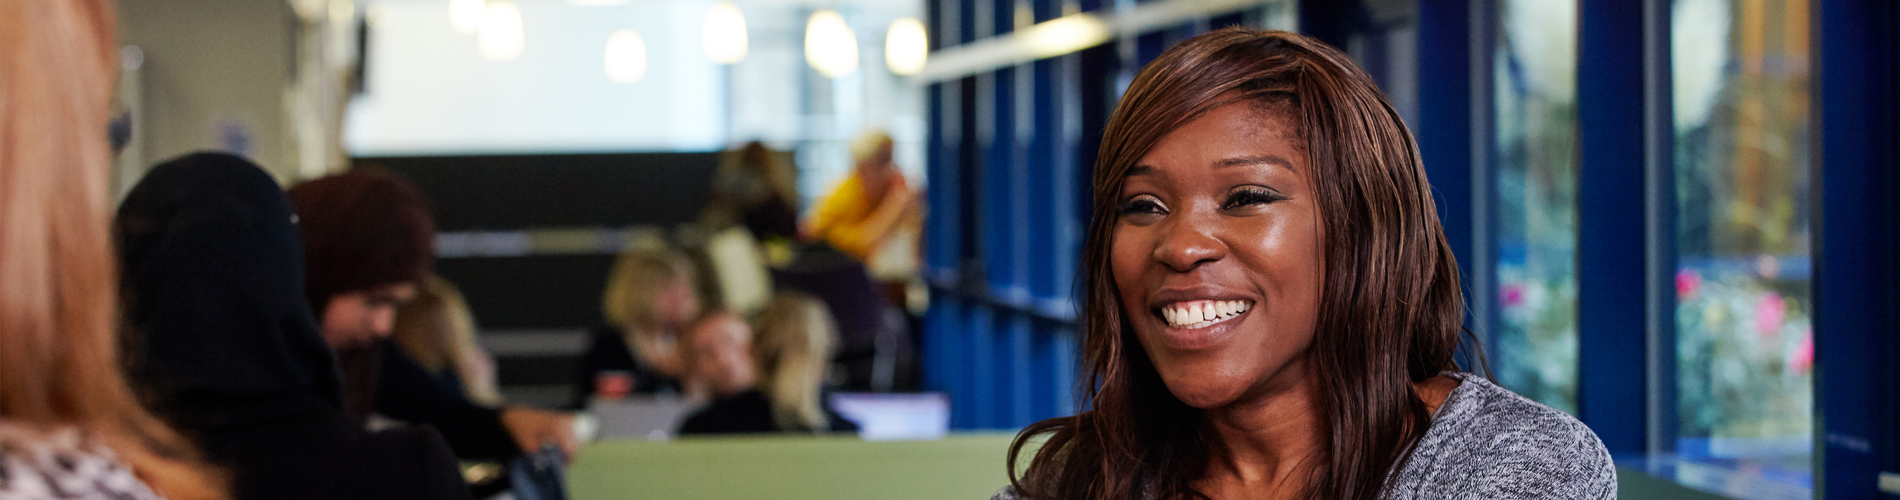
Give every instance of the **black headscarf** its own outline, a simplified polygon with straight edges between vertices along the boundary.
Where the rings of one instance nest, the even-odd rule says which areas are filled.
[[[197,153],[158,165],[129,193],[118,213],[115,226],[120,246],[134,380],[159,411],[182,423],[215,426],[255,422],[339,405],[337,364],[322,338],[304,296],[302,248],[295,216],[286,195],[270,176],[243,158],[219,153]]]

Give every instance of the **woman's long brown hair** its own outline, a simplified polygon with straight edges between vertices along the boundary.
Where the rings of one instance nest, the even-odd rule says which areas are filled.
[[[0,1],[0,415],[11,424],[48,431],[68,427],[109,448],[157,493],[176,500],[224,498],[220,478],[200,463],[192,446],[140,406],[125,381],[117,358],[115,264],[109,232],[107,115],[119,53],[113,39],[114,23],[109,0]]]
[[[1413,385],[1456,367],[1454,356],[1462,329],[1463,304],[1457,265],[1440,225],[1413,137],[1370,78],[1337,49],[1295,33],[1228,28],[1197,36],[1166,51],[1137,75],[1106,126],[1094,179],[1094,205],[1081,268],[1084,375],[1080,387],[1086,412],[1036,423],[1019,433],[1008,456],[1013,487],[1024,497],[1037,499],[1206,498],[1192,487],[1224,447],[1208,430],[1203,412],[1179,401],[1167,389],[1125,320],[1110,266],[1117,200],[1129,169],[1168,133],[1238,95],[1297,123],[1321,215],[1325,277],[1313,341],[1308,356],[1318,391],[1325,446],[1302,495],[1312,499],[1376,499],[1429,424],[1429,412]],[[1020,477],[1016,462],[1026,446],[1044,441]]]

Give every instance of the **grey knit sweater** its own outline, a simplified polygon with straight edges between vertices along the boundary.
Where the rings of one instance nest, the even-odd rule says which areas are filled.
[[[1610,499],[1617,497],[1615,467],[1606,449],[1593,432],[1575,418],[1494,385],[1483,378],[1467,374],[1449,374],[1461,381],[1433,416],[1432,423],[1394,479],[1386,498],[1397,500],[1458,499]],[[1006,487],[991,500],[1023,500]]]

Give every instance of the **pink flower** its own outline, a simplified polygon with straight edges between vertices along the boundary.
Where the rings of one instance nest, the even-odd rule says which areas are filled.
[[[1797,344],[1794,350],[1790,352],[1786,363],[1789,370],[1799,373],[1810,371],[1813,365],[1814,349],[1811,326],[1804,329],[1802,340]]]
[[[1786,314],[1786,302],[1777,292],[1769,291],[1756,304],[1754,312],[1755,325],[1759,334],[1765,338],[1771,338],[1778,332]]]
[[[1702,282],[1702,278],[1698,272],[1692,269],[1680,269],[1676,275],[1676,288],[1679,300],[1688,299],[1692,298],[1698,293]]]
[[[1500,302],[1505,307],[1514,307],[1523,303],[1523,288],[1522,284],[1512,283],[1504,286],[1500,292]]]

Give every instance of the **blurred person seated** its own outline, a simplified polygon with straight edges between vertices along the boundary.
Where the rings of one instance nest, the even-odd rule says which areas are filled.
[[[463,394],[471,402],[487,406],[499,406],[505,402],[497,387],[494,359],[477,343],[474,319],[459,289],[452,283],[438,275],[431,275],[418,289],[415,298],[397,308],[392,336],[395,343],[403,352],[435,377],[435,381],[445,389]]]
[[[828,409],[823,401],[824,381],[836,333],[824,304],[805,294],[780,292],[759,315],[756,338],[752,327],[733,315],[721,312],[710,315],[691,329],[690,352],[693,376],[703,381],[716,397],[712,403],[687,419],[681,426],[680,435],[704,434],[789,432],[796,433],[856,432],[859,426]]]
[[[631,394],[673,394],[696,400],[699,395],[680,379],[685,375],[685,364],[679,351],[679,333],[701,310],[694,264],[688,257],[669,248],[653,249],[628,249],[616,259],[603,294],[602,311],[608,324],[593,329],[578,374],[572,408],[584,408],[600,391],[609,398]]]
[[[695,245],[705,258],[706,279],[701,293],[708,302],[742,315],[756,313],[769,301],[773,288],[767,262],[784,262],[791,258],[798,239],[797,210],[791,200],[797,200],[793,172],[782,159],[783,153],[774,151],[760,142],[753,141],[740,148],[723,153],[708,196],[709,202],[699,218],[699,228],[706,238]]]
[[[919,244],[924,210],[924,197],[910,186],[893,161],[894,141],[886,132],[870,129],[849,145],[853,162],[852,174],[835,187],[814,209],[803,230],[809,239],[829,246],[863,264],[863,270],[898,314],[888,318],[884,311],[841,311],[831,296],[800,286],[825,298],[842,323],[851,324],[853,314],[874,317],[879,322],[895,319],[903,326],[879,329],[879,336],[897,330],[897,338],[880,337],[882,359],[869,375],[861,369],[853,372],[849,390],[887,391],[914,387],[916,377],[909,346],[918,343],[912,334],[922,326],[919,315],[928,306],[928,294],[921,281]],[[846,345],[841,356],[866,361],[853,341],[856,328],[844,326]]]
[[[459,289],[438,275],[430,275],[417,289],[415,297],[397,308],[391,337],[396,347],[430,374],[442,390],[460,394],[471,402],[490,407],[503,405],[505,401],[497,388],[494,359],[477,343],[473,317]],[[476,498],[488,498],[512,487],[502,463],[463,461],[462,472]]]
[[[0,429],[0,498],[87,498],[209,500],[226,498],[222,472],[202,462],[196,447],[141,406],[121,371],[115,328],[115,295],[107,186],[110,158],[106,134],[109,98],[118,59],[111,2],[100,0],[0,2],[0,115],[0,203],[0,289],[6,292],[0,304]]]
[[[758,141],[753,141],[726,155],[737,157],[721,165],[715,176],[708,207],[701,218],[701,224],[711,231],[735,225],[743,225],[760,243],[791,242],[798,238],[798,213],[792,200],[797,199],[793,172],[781,161],[777,152]]]
[[[775,421],[781,430],[820,432],[855,432],[859,427],[830,409],[824,396],[828,369],[837,341],[837,328],[827,306],[815,297],[800,292],[779,292],[753,322],[755,334],[752,352],[760,374],[758,385],[771,401]]]
[[[915,379],[908,376],[913,370],[915,345],[905,313],[892,304],[882,289],[873,281],[863,265],[849,256],[824,244],[813,244],[800,247],[791,262],[771,270],[772,280],[779,290],[802,292],[819,299],[827,308],[836,327],[833,383],[848,391],[886,392],[908,387]]]
[[[854,164],[853,173],[835,187],[816,207],[804,230],[809,239],[823,242],[863,263],[879,281],[901,280],[914,273],[917,231],[922,219],[922,197],[911,188],[892,160],[894,141],[882,131],[870,131],[852,143],[850,147]]]
[[[201,153],[175,159],[152,169],[128,194],[115,221],[121,251],[128,344],[134,348],[129,368],[145,399],[159,413],[197,440],[214,462],[229,467],[236,499],[330,499],[334,498],[469,499],[449,446],[434,429],[412,426],[371,433],[344,413],[336,363],[303,296],[302,246],[290,204],[272,177],[242,158],[219,153]]]
[[[358,170],[301,183],[288,191],[302,221],[307,272],[304,296],[318,317],[324,340],[337,352],[344,376],[345,410],[365,423],[372,412],[398,421],[427,424],[441,431],[459,458],[474,460],[503,460],[551,446],[570,457],[576,445],[572,415],[519,406],[493,408],[476,404],[459,392],[443,388],[427,370],[397,348],[389,346],[397,307],[415,298],[422,280],[432,273],[434,230],[432,216],[422,193],[410,183],[384,171]]]

